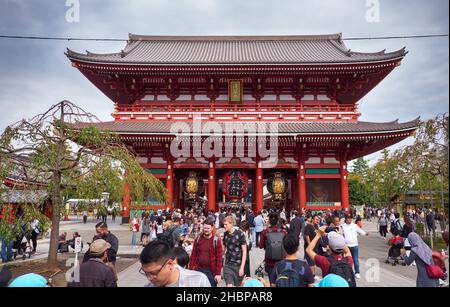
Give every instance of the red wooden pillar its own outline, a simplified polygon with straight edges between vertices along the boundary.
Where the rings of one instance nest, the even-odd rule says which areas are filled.
[[[174,181],[174,197],[175,195],[174,199],[175,205],[177,209],[180,208],[179,203],[179,181],[175,176]]]
[[[122,224],[128,224],[130,219],[130,209],[131,201],[130,192],[130,188],[128,184],[125,184],[124,187],[124,194],[122,204]]]
[[[215,163],[214,159],[209,161],[208,176],[208,211],[214,211],[214,213],[217,209],[216,194],[217,196],[216,187],[216,170]]]
[[[259,160],[257,160],[256,165],[255,186],[255,205],[253,209],[254,213],[257,214],[264,208],[263,191],[263,178],[264,180],[263,174],[263,170],[260,165]]]
[[[305,210],[306,208],[306,186],[305,167],[304,162],[305,161],[299,160],[298,169],[298,177],[297,181],[298,187],[299,210],[299,213],[302,214],[304,208]]]
[[[347,214],[349,211],[349,200],[348,181],[348,177],[347,162],[345,161],[341,161],[340,166],[341,180],[340,178],[341,190],[341,204],[343,209]]]
[[[167,168],[166,187],[168,191],[167,207],[169,207],[169,211],[173,209],[174,184],[173,171],[173,160],[169,157],[167,161]]]

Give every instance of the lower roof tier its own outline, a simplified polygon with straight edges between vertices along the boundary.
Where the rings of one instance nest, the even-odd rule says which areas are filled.
[[[141,121],[114,121],[94,123],[86,123],[78,122],[73,125],[75,128],[80,129],[91,126],[95,126],[102,131],[108,131],[124,135],[178,135],[192,136],[200,132],[199,127],[202,129],[201,134],[204,136],[213,135],[227,135],[229,132],[235,135],[239,135],[239,129],[248,129],[241,134],[250,136],[255,134],[250,131],[261,132],[265,129],[265,134],[274,134],[296,136],[300,137],[305,136],[320,136],[347,135],[354,136],[368,134],[410,132],[418,128],[420,122],[419,118],[416,119],[408,122],[400,123],[397,121],[377,123],[360,121],[350,122],[240,122],[200,121],[177,122],[169,121],[163,122]],[[216,131],[211,132],[211,129],[216,129]]]
[[[362,122],[284,122],[277,123],[261,122],[168,122],[118,121],[95,123],[73,123],[74,128],[81,129],[94,126],[103,131],[107,131],[118,134],[121,141],[133,148],[137,155],[144,157],[169,157],[170,142],[191,139],[186,144],[193,144],[194,137],[208,138],[222,144],[218,158],[228,156],[230,148],[237,153],[236,147],[243,148],[244,155],[251,157],[257,148],[261,137],[277,137],[276,143],[278,156],[304,159],[310,157],[325,156],[347,161],[355,159],[378,151],[393,145],[414,134],[420,123],[419,118],[402,124],[395,121],[382,123]],[[267,142],[269,138],[265,138],[262,142]],[[271,147],[274,140],[270,139]]]

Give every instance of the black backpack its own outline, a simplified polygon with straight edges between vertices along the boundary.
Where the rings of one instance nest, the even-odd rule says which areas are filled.
[[[169,244],[169,245],[172,249],[175,245],[175,243],[173,239],[173,233],[176,228],[177,228],[176,225],[172,225],[167,229],[159,236],[158,240],[163,241]]]
[[[391,234],[395,235],[393,236],[400,234],[402,230],[402,227],[399,220],[398,221],[397,219],[392,222],[391,221],[390,230]]]
[[[284,250],[282,241],[285,234],[283,233],[281,229],[277,229],[276,231],[273,231],[269,228],[266,233],[265,238],[265,247],[266,253],[265,251],[266,258],[277,261],[282,260],[285,258],[285,254],[286,254]]]
[[[329,261],[330,265],[329,273],[337,275],[341,277],[347,281],[349,285],[349,287],[356,287],[356,283],[355,276],[352,266],[349,263],[347,257],[345,257],[341,260],[336,260],[333,256],[329,255],[328,257],[327,255],[327,260]]]
[[[299,272],[293,268],[293,263],[289,262],[286,262],[284,268],[279,274],[277,268],[276,269],[276,275],[277,277],[275,283],[277,288],[278,287],[300,287],[301,285]]]

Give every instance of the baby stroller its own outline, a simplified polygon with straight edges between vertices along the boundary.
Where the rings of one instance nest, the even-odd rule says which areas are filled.
[[[30,242],[25,235],[20,236],[20,234],[13,243],[12,249],[13,255],[14,260],[16,260],[18,255],[21,255],[23,260],[24,260],[28,257],[29,258],[31,258],[32,250],[33,250],[31,244],[30,246]]]
[[[403,247],[403,242],[404,244],[403,238],[399,237],[395,237],[391,239],[390,244],[391,245],[388,251],[388,256],[385,262],[387,264],[391,264],[392,266],[396,266],[396,265],[401,263],[401,265],[406,266],[406,264],[403,259],[401,255],[401,250]]]

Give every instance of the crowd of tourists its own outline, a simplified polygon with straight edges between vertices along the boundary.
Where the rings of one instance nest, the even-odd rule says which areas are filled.
[[[315,287],[356,287],[360,278],[358,237],[369,235],[363,228],[361,217],[353,212],[347,213],[339,210],[318,212],[305,211],[301,212],[272,209],[254,213],[248,207],[223,207],[217,212],[205,210],[161,210],[134,215],[129,224],[132,246],[144,245],[139,258],[141,265],[139,272],[148,279],[148,287]],[[415,231],[415,215],[406,214],[401,220],[399,214],[390,210],[377,210],[375,214],[381,237],[391,236],[390,245],[401,241],[400,253],[405,265],[415,264],[418,272],[417,286],[439,286],[439,280],[446,269],[438,264],[434,253]],[[117,287],[117,275],[115,267],[119,243],[117,237],[109,231],[106,222],[99,222],[95,228],[96,232],[80,266],[79,280],[67,283],[69,287]],[[252,264],[257,268],[255,272],[250,271],[250,251],[256,248],[264,250],[264,262]],[[66,239],[67,233],[62,234],[59,248],[71,245],[78,234],[74,233],[71,240]],[[42,279],[30,275],[29,279],[42,285]],[[22,284],[15,279],[9,286]],[[303,247],[303,253],[298,251]]]

